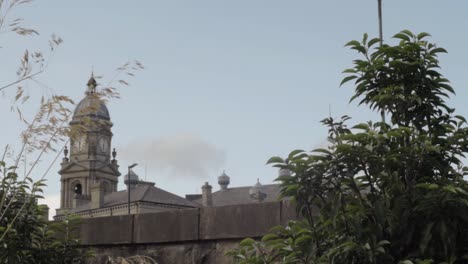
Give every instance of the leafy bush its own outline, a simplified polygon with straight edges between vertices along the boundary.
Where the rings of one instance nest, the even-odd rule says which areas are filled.
[[[78,247],[79,241],[74,237],[79,220],[75,217],[70,216],[66,221],[58,222],[49,222],[42,207],[37,204],[37,199],[41,198],[42,187],[44,186],[43,179],[34,183],[31,179],[27,177],[23,180],[18,179],[18,176],[15,171],[15,167],[6,167],[4,162],[0,160],[0,171],[3,176],[0,181],[0,263],[26,263],[39,264],[46,263],[50,264],[55,263],[82,263],[82,260],[88,253]]]
[[[244,240],[238,249],[228,253],[239,263],[460,263],[468,263],[468,184],[463,178],[468,170],[461,162],[468,150],[468,128],[465,118],[454,114],[455,110],[447,105],[446,101],[454,91],[447,80],[438,72],[439,66],[437,55],[447,51],[427,41],[428,33],[415,34],[406,30],[393,36],[399,43],[393,46],[385,44],[375,47],[381,39],[368,39],[366,34],[361,41],[351,41],[346,45],[358,52],[362,58],[353,61],[354,66],[344,71],[347,75],[341,84],[354,80],[355,94],[351,99],[382,113],[382,119],[348,127],[349,116],[336,120],[330,117],[322,121],[328,128],[329,147],[315,150],[310,153],[300,150],[292,151],[287,158],[273,157],[267,162],[277,167],[290,170],[293,176],[280,178],[283,196],[293,196],[297,202],[298,210],[305,220],[298,222],[291,222],[284,228],[278,227],[260,241]]]

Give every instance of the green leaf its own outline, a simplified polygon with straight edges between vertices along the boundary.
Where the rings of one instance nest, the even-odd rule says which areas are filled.
[[[263,236],[262,240],[263,242],[268,241],[273,239],[277,239],[279,237],[275,234],[268,234],[264,236]]]
[[[360,94],[357,93],[351,97],[349,101],[349,103],[350,103],[356,99],[356,98],[360,97]]]
[[[237,254],[236,257],[242,259],[246,259],[246,256],[245,256],[241,254]]]
[[[382,240],[378,242],[378,245],[381,246],[389,245],[392,243],[390,241],[386,240]]]
[[[368,48],[372,47],[373,45],[380,42],[380,38],[375,38],[371,40],[368,42]]]
[[[243,240],[242,240],[239,245],[245,247],[245,246],[250,247],[255,243],[255,242],[256,241],[251,238],[247,238]]]
[[[453,88],[449,85],[444,83],[439,83],[439,86],[444,88],[446,90],[453,94],[455,94],[455,92]]]
[[[437,53],[449,53],[443,48],[442,48],[438,47],[440,48],[435,48],[431,50],[430,50],[429,54],[433,55]]]
[[[353,40],[345,44],[345,47],[350,46],[359,46],[361,45],[359,41]]]
[[[466,119],[462,116],[458,115],[453,116],[464,123],[466,123]]]
[[[363,54],[366,54],[366,50],[364,46],[354,46],[350,48],[356,50],[359,52]]]
[[[367,131],[369,129],[369,125],[366,123],[361,123],[352,127],[354,128],[352,129],[358,129]]]
[[[411,31],[407,30],[403,30],[400,32],[410,37],[414,37],[414,35]]]
[[[280,157],[275,156],[273,157],[272,157],[268,160],[266,164],[279,163],[284,163],[284,160]]]
[[[343,73],[355,73],[358,71],[356,69],[352,68],[348,69],[347,69],[342,72]]]
[[[331,152],[328,150],[323,148],[320,148],[312,150],[312,152],[325,153],[323,154],[331,155]],[[468,171],[468,168],[467,169]]]
[[[430,34],[425,32],[422,32],[417,35],[417,39],[421,40],[426,37],[431,36]]]
[[[296,184],[290,184],[292,185],[288,185],[286,189],[286,191],[290,192],[293,191],[295,191],[300,187]]]
[[[414,264],[412,261],[408,260],[404,260],[402,261],[401,261],[397,264]]]
[[[301,153],[304,153],[304,150],[297,149],[299,150],[295,150],[291,152],[288,156],[289,159],[291,160],[297,155]]]
[[[340,87],[345,83],[349,81],[357,78],[359,76],[353,75],[349,76],[348,76],[343,79],[340,84]]]
[[[338,152],[348,152],[352,150],[353,146],[346,144],[338,144],[336,148]]]
[[[434,183],[430,184],[426,183],[421,183],[416,185],[417,188],[421,188],[429,190],[434,190],[439,188],[439,185]]]
[[[363,40],[362,41],[363,45],[366,45],[368,39],[368,35],[369,34],[365,33],[363,35]]]
[[[392,37],[394,38],[400,39],[410,42],[410,37],[408,37],[408,35],[401,33],[399,33],[395,35]]]

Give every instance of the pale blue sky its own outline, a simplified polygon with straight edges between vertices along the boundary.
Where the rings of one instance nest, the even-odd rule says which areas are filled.
[[[365,32],[377,37],[377,0],[280,1],[276,0],[242,0],[152,1],[88,0],[76,1],[48,0],[35,2],[17,11],[16,15],[26,19],[26,25],[32,25],[43,35],[27,39],[4,34],[0,41],[1,50],[0,79],[3,84],[15,77],[16,65],[24,48],[46,47],[48,36],[54,32],[63,38],[64,42],[54,56],[47,71],[38,79],[58,93],[68,95],[77,101],[81,99],[92,67],[98,75],[110,78],[114,69],[129,59],[138,59],[147,67],[131,81],[132,86],[120,90],[123,99],[109,103],[109,108],[114,125],[114,145],[118,150],[123,173],[127,165],[136,161],[142,163],[135,171],[144,178],[146,164],[147,180],[156,181],[158,186],[181,195],[198,192],[203,182],[208,180],[217,190],[216,178],[225,168],[234,186],[254,184],[258,177],[262,183],[270,183],[276,176],[276,170],[264,165],[268,158],[275,155],[283,156],[295,148],[310,150],[325,143],[326,129],[318,122],[328,115],[330,105],[333,116],[349,115],[353,117],[353,122],[364,121],[374,117],[368,109],[347,103],[353,91],[351,86],[338,87],[343,71],[357,55],[343,46],[349,40],[360,39]],[[404,28],[417,32],[426,31],[433,35],[432,41],[447,49],[450,53],[441,57],[442,71],[451,81],[458,94],[452,101],[462,115],[467,115],[467,67],[468,55],[466,51],[468,19],[466,12],[468,5],[467,1],[405,0],[384,0],[384,30],[385,40]],[[1,132],[0,145],[17,141],[21,127],[12,114],[7,113],[7,99],[1,97],[2,124],[8,124],[7,132]],[[47,178],[49,185],[45,195],[52,196],[59,192],[58,165]],[[160,147],[156,154],[145,148],[152,144]],[[173,164],[164,169],[164,161]],[[166,150],[172,154],[161,157]],[[146,156],[148,160],[141,162],[142,156]],[[192,171],[199,176],[188,175]],[[179,162],[173,160],[180,155]],[[187,161],[193,155],[194,161]]]

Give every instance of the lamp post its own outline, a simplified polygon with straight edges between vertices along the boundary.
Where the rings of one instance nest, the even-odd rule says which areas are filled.
[[[128,196],[128,215],[130,215],[130,188],[131,190],[130,185],[130,181],[131,177],[130,173],[132,168],[136,167],[139,164],[135,163],[131,164],[133,165],[128,166],[128,176],[127,174],[128,178],[127,180]]]

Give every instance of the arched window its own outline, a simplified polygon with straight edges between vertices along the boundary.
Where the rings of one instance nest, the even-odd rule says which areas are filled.
[[[80,195],[82,194],[82,186],[79,182],[75,184],[73,188],[74,193]]]

